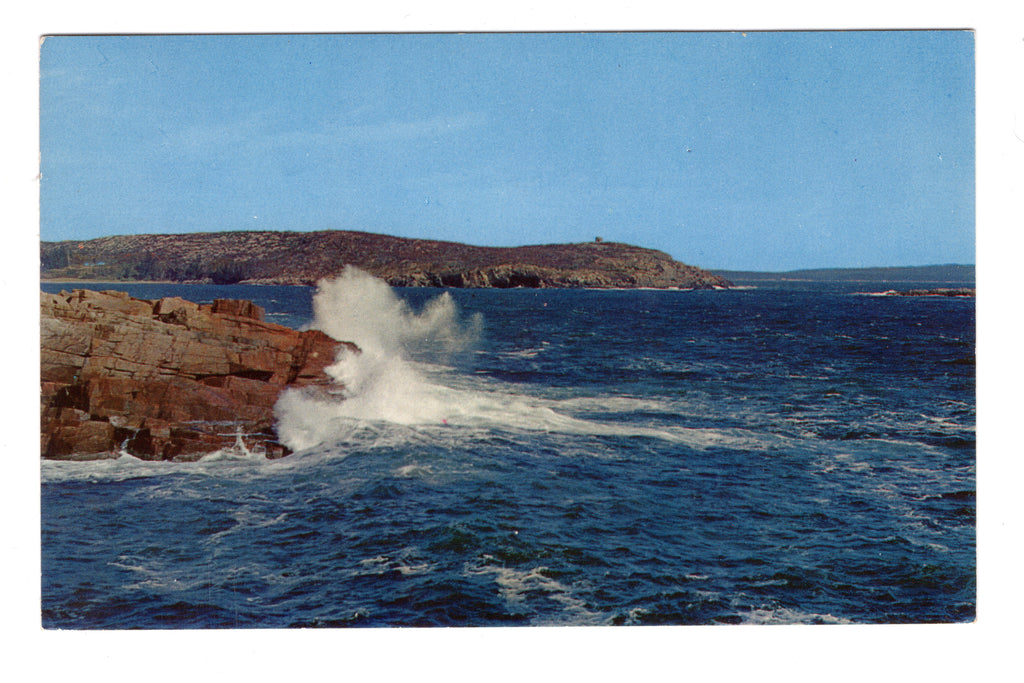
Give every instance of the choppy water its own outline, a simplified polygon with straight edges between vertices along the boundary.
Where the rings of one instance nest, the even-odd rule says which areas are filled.
[[[42,462],[42,622],[49,628],[201,628],[220,627],[957,622],[975,618],[975,396],[973,299],[866,297],[855,292],[891,288],[853,285],[701,292],[524,290],[393,290],[355,276],[323,289],[314,308],[309,288],[134,285],[123,289],[149,299],[172,293],[200,301],[222,296],[252,299],[267,308],[270,320],[296,326],[312,323],[366,349],[361,357],[342,357],[332,371],[350,387],[344,403],[292,392],[278,406],[281,433],[298,452],[272,462],[238,451],[190,463],[147,463],[129,457],[89,463]]]

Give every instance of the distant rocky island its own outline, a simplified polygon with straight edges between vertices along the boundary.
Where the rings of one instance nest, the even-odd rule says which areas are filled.
[[[889,290],[879,294],[886,296],[894,296],[921,297],[925,296],[946,297],[974,297],[977,291],[973,288],[934,288],[930,289],[913,289],[900,291],[896,290]]]
[[[112,236],[84,241],[40,242],[42,280],[144,281],[308,285],[341,272],[345,265],[354,265],[396,286],[507,288],[660,288],[705,289],[731,287],[729,279],[676,261],[662,251],[598,240],[586,243],[505,247],[483,247],[451,242],[405,238],[355,231],[285,232],[232,231],[208,233]]]

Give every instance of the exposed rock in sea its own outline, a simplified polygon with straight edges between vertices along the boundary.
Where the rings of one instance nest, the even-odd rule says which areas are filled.
[[[41,293],[41,450],[43,457],[73,459],[111,457],[123,451],[146,460],[195,459],[206,453],[235,446],[240,434],[245,448],[278,458],[288,450],[276,440],[272,411],[280,393],[288,387],[327,386],[332,382],[324,372],[342,346],[358,350],[352,343],[338,342],[319,331],[299,331],[264,321],[264,310],[250,301],[222,300],[202,305],[174,297],[150,301],[133,298],[122,292],[77,290],[58,294]]]
[[[974,297],[977,291],[973,288],[934,288],[932,289],[915,289],[902,291],[890,290],[883,293],[890,296],[932,296],[955,297]]]

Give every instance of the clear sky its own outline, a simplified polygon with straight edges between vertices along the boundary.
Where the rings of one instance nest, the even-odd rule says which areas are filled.
[[[685,262],[704,267],[749,270],[974,263],[974,34],[961,31],[904,32],[299,35],[280,36],[70,36],[45,39],[40,61],[41,239],[84,239],[117,234],[212,231],[350,229],[491,246],[590,241],[597,237],[660,249]]]

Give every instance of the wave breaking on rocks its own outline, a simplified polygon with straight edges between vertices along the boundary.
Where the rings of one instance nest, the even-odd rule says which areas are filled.
[[[335,391],[338,386],[324,371],[342,350],[359,352],[355,344],[337,341],[319,330],[298,331],[265,321],[263,309],[249,301],[224,299],[201,305],[176,297],[144,301],[116,291],[76,290],[57,294],[41,293],[41,452],[44,458],[93,459],[129,454],[145,460],[192,460],[214,451],[236,447],[240,440],[247,449],[274,458],[290,452],[276,437],[273,408],[282,392],[289,387],[312,387]]]

